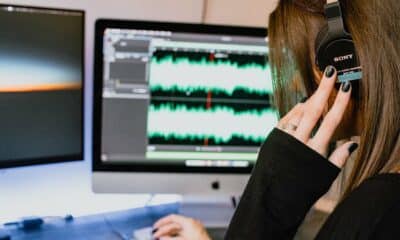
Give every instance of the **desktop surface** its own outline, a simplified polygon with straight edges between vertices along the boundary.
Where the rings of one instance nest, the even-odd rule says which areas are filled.
[[[167,204],[165,205],[153,206],[110,213],[100,214],[75,218],[73,221],[67,222],[62,219],[54,219],[47,222],[39,229],[27,231],[20,230],[12,227],[8,227],[3,231],[10,235],[12,240],[23,240],[27,239],[32,240],[52,240],[56,239],[71,240],[83,239],[88,240],[103,240],[124,239],[129,240],[133,239],[133,231],[141,229],[151,227],[155,221],[164,216],[178,213],[179,204]],[[212,226],[207,228],[213,240],[223,239],[227,227],[222,226],[218,227]],[[196,209],[191,210],[196,211]]]

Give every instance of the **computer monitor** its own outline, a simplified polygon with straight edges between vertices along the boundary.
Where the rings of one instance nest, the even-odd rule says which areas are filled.
[[[0,168],[83,159],[83,81],[84,77],[83,64],[84,12],[76,10],[54,9],[9,5],[0,5],[0,127]]]
[[[95,32],[94,107],[93,128],[93,188],[95,192],[122,193],[172,193],[194,195],[218,194],[225,195],[241,194],[256,160],[259,147],[277,122],[277,115],[272,103],[272,83],[268,59],[267,30],[262,28],[217,26],[212,25],[110,20],[97,20]]]

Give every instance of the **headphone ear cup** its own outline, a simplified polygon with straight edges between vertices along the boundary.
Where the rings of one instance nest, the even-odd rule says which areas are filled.
[[[320,62],[320,58],[324,56],[319,56],[321,48],[323,44],[323,40],[326,38],[329,31],[329,29],[328,24],[325,24],[320,30],[318,34],[317,35],[315,42],[315,46],[316,63]]]

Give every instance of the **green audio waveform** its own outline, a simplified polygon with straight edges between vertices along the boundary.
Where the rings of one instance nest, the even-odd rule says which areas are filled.
[[[251,64],[239,67],[227,62],[223,62],[211,63],[204,59],[195,63],[191,62],[187,59],[180,59],[173,61],[171,56],[160,61],[152,59],[150,67],[150,77],[149,81],[151,90],[162,90],[167,91],[171,90],[188,91],[194,91],[198,90],[207,91],[219,91],[231,94],[238,89],[245,89],[247,92],[259,94],[273,94],[272,82],[269,65],[262,67],[256,64]]]
[[[193,139],[208,138],[212,138],[218,143],[222,143],[230,141],[235,137],[239,137],[256,142],[260,142],[264,140],[267,135],[277,123],[277,119],[276,112],[271,109],[266,109],[262,111],[252,110],[245,112],[236,112],[232,109],[228,107],[218,107],[205,111],[204,109],[188,108],[185,105],[172,107],[168,104],[156,107],[150,106],[148,118],[148,137],[181,138]]]
[[[264,69],[268,64],[268,56],[264,55],[237,54],[231,53],[214,53],[206,52],[184,51],[158,50],[153,53],[152,58],[158,62],[171,61],[175,63],[179,63],[179,61],[188,61],[191,63],[198,63],[205,62],[213,64],[226,63],[239,68],[250,66],[258,66]]]
[[[253,145],[258,145],[264,141],[267,135],[254,137],[255,136],[249,136],[238,134],[233,134],[229,137],[221,137],[214,135],[215,136],[204,134],[178,134],[170,133],[166,135],[167,134],[161,133],[153,133],[149,134],[150,139],[151,138],[161,138],[166,139],[164,140],[168,142],[171,139],[177,139],[182,141],[195,142],[201,141],[205,139],[209,139],[219,145],[230,141],[235,138],[239,138],[243,141],[246,141],[256,143],[258,143]]]
[[[150,112],[162,112],[177,113],[200,114],[210,114],[210,115],[222,113],[230,114],[236,116],[251,116],[253,115],[258,116],[262,116],[269,113],[276,113],[272,108],[263,109],[263,110],[250,109],[246,111],[235,111],[234,108],[229,107],[225,106],[217,106],[207,109],[196,107],[188,107],[183,104],[178,104],[165,103],[155,106],[152,104],[150,106]]]

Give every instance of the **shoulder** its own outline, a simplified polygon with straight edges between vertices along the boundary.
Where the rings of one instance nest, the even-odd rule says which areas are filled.
[[[400,215],[400,174],[382,174],[366,180],[345,199],[339,204],[323,226],[318,236],[318,239],[370,239],[374,236],[395,229],[391,227],[396,221],[392,221],[393,218],[399,219]],[[392,224],[390,226],[386,225],[388,221]]]

